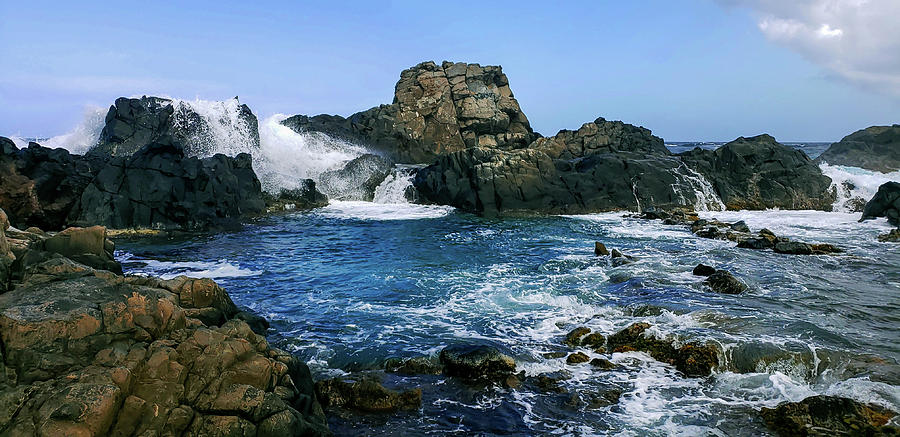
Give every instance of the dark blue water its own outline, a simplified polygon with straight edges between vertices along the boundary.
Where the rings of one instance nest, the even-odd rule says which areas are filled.
[[[237,302],[273,320],[272,342],[309,362],[317,379],[380,368],[387,358],[436,354],[443,346],[460,341],[487,341],[505,349],[528,375],[565,374],[564,393],[545,393],[529,383],[518,389],[472,389],[446,377],[383,375],[385,385],[399,389],[419,387],[423,390],[422,410],[391,415],[332,415],[329,424],[338,435],[384,435],[459,434],[538,435],[553,433],[580,435],[765,435],[757,409],[819,393],[843,395],[900,409],[900,251],[896,245],[877,243],[874,236],[888,228],[885,222],[856,223],[857,215],[814,212],[753,212],[705,213],[813,242],[831,242],[847,249],[846,255],[798,257],[735,248],[733,243],[696,238],[682,227],[627,218],[621,214],[489,220],[443,208],[339,202],[318,211],[266,218],[238,232],[169,240],[148,239],[117,242],[127,270],[170,276],[181,273],[216,278]],[[608,335],[638,320],[651,323],[657,336],[716,342],[723,348],[722,364],[710,378],[685,378],[640,352],[599,355],[621,365],[616,371],[593,371],[589,365],[568,366],[563,359],[544,359],[544,353],[569,350],[560,344],[566,332],[582,324]],[[742,296],[710,294],[689,271],[699,262],[729,269],[752,288]],[[615,268],[591,253],[595,239],[640,258],[636,263]],[[617,404],[595,408],[571,398],[589,399],[612,388],[623,392]]]

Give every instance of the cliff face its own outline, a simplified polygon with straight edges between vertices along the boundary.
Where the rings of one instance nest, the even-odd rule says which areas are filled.
[[[845,137],[839,142],[833,144],[817,158],[817,162],[825,162],[832,165],[840,165],[858,167],[886,173],[900,170],[900,124],[895,124],[891,126],[873,126],[853,133]]]
[[[385,154],[395,161],[405,163],[431,163],[439,155],[477,146],[507,148],[525,147],[537,137],[511,91],[507,77],[499,66],[444,62],[440,65],[430,62],[424,62],[402,72],[396,85],[393,102],[346,117],[321,115],[311,117],[300,115],[283,120],[283,124],[297,131],[317,131],[344,138],[370,147]]]

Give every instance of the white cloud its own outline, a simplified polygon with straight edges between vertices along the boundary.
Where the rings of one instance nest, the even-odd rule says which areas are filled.
[[[811,61],[824,67],[837,76],[875,92],[900,97],[900,0],[718,0],[722,5],[747,7],[758,15],[758,27],[769,40],[795,51]]]

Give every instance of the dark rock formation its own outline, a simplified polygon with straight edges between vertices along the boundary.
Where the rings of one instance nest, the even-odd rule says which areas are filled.
[[[431,163],[438,155],[476,146],[509,148],[522,147],[532,142],[536,137],[510,89],[508,79],[499,66],[444,62],[440,65],[430,62],[425,62],[402,72],[395,89],[394,102],[389,105],[383,105],[344,118],[339,116],[321,115],[310,117],[299,115],[284,120],[283,124],[299,132],[306,131],[321,132],[367,146],[385,154],[394,161],[405,163]]]
[[[7,291],[10,286],[11,272],[11,266],[15,259],[15,256],[12,251],[9,243],[6,237],[5,232],[9,225],[8,217],[4,211],[0,208],[0,293]]]
[[[149,144],[133,155],[116,157],[110,160],[83,192],[78,219],[80,223],[99,224],[118,229],[131,228],[173,229],[194,231],[237,224],[242,216],[258,214],[266,210],[260,183],[253,171],[250,154],[240,154],[232,158],[220,154],[204,159],[186,157],[183,149],[165,138],[160,141]]]
[[[714,292],[722,294],[740,294],[747,290],[748,288],[745,284],[733,276],[730,272],[723,270],[716,270],[715,272],[709,275],[705,282],[710,288]]]
[[[584,363],[590,361],[590,357],[582,352],[574,352],[567,357],[566,362],[567,364],[572,365]]]
[[[860,221],[882,217],[886,217],[890,224],[900,227],[900,182],[895,182],[891,181],[881,185],[875,195],[866,204]]]
[[[244,322],[232,318],[238,311],[225,291],[212,281],[182,277],[167,281],[145,277],[124,277],[83,265],[57,253],[28,265],[23,278],[12,283],[13,289],[0,296],[0,338],[4,347],[0,367],[0,429],[5,434],[30,435],[329,435],[321,407],[317,403],[308,367],[287,353],[271,347]],[[76,237],[81,231],[63,231],[64,241],[49,242],[44,234],[16,233],[15,247],[35,247],[37,243],[65,252],[97,249],[93,238]]]
[[[594,252],[596,256],[606,256],[610,253],[604,244],[600,242],[595,242]]]
[[[887,233],[878,236],[877,239],[882,242],[900,242],[900,228],[896,229],[893,229]]]
[[[226,130],[240,133],[241,139],[247,143],[248,152],[259,148],[258,119],[246,105],[238,105],[236,119],[226,118],[212,121],[221,126],[211,126],[209,121],[185,104],[176,104],[170,99],[144,96],[140,98],[118,98],[110,108],[105,119],[106,123],[100,135],[97,145],[90,150],[92,154],[112,156],[129,156],[138,151],[146,145],[170,138],[172,142],[184,148],[186,156],[209,156],[216,147],[214,130]],[[222,102],[226,105],[233,102]]]
[[[60,230],[70,222],[70,213],[77,205],[84,189],[91,181],[105,162],[101,157],[91,158],[74,155],[63,149],[50,149],[31,142],[27,148],[18,150],[12,141],[0,136],[0,208],[6,210],[12,225],[22,229],[33,226],[49,230]]]
[[[385,362],[385,370],[390,372],[411,375],[438,375],[443,373],[443,366],[437,361],[436,357],[426,356],[422,356],[405,359],[390,359]]]
[[[900,124],[895,124],[891,126],[873,126],[853,133],[845,137],[839,142],[833,144],[817,158],[816,162],[825,162],[832,165],[840,165],[858,167],[878,171],[885,173],[900,170]]]
[[[377,187],[383,182],[393,169],[393,163],[384,157],[371,154],[365,154],[348,162],[340,169],[324,172],[318,177],[320,189],[330,198],[338,200],[355,200],[372,201]]]
[[[449,376],[459,377],[471,381],[503,381],[514,373],[516,368],[515,361],[510,357],[500,352],[497,348],[486,345],[470,345],[458,344],[449,346],[443,349],[439,356],[444,368],[444,373]]]
[[[267,208],[270,212],[279,211],[305,210],[327,206],[328,204],[328,197],[317,189],[315,181],[311,179],[302,179],[297,189],[284,189],[276,196],[264,192],[263,195]]]
[[[832,396],[819,395],[806,398],[799,402],[785,402],[774,408],[762,408],[761,414],[768,427],[781,436],[823,436],[846,435],[860,436],[893,435],[900,435],[900,429],[884,426],[896,414],[880,406],[864,404],[850,399]]]
[[[365,378],[358,381],[346,381],[340,378],[335,378],[316,382],[314,386],[317,398],[324,408],[343,408],[365,412],[381,413],[401,410],[414,410],[419,408],[421,404],[422,393],[421,389],[413,389],[400,393],[386,388],[377,381]]]
[[[739,138],[715,150],[696,148],[680,155],[687,164],[706,177],[728,209],[735,210],[747,209],[754,210],[770,208],[830,210],[836,195],[830,188],[831,181],[805,153],[779,143],[772,137],[766,134],[748,138]]]
[[[705,265],[701,263],[696,266],[692,271],[692,274],[698,276],[705,276],[707,277],[713,274],[718,270],[710,266]]]
[[[707,376],[711,374],[712,369],[719,365],[717,348],[710,344],[688,343],[676,348],[673,341],[659,339],[644,332],[650,328],[650,324],[641,322],[633,324],[612,335],[608,339],[608,346],[612,352],[642,351],[647,353],[656,360],[674,365],[676,369],[689,377]]]
[[[593,122],[585,124],[577,131],[562,131],[554,137],[539,139],[525,149],[507,150],[491,147],[476,147],[441,156],[436,162],[417,173],[414,184],[426,201],[454,206],[467,211],[488,215],[525,210],[552,213],[578,213],[617,210],[638,210],[643,207],[678,208],[695,205],[697,198],[686,172],[691,172],[680,160],[669,153],[660,138],[653,136],[649,130],[616,121],[612,122],[599,118]]]

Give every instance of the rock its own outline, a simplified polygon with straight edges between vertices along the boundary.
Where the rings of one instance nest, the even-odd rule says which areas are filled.
[[[319,177],[319,185],[322,191],[330,198],[340,200],[355,200],[372,201],[377,187],[383,182],[393,169],[393,163],[384,157],[371,154],[365,154],[346,163],[341,169],[323,172]]]
[[[608,250],[604,244],[600,242],[595,242],[595,245],[594,252],[596,256],[604,256],[609,255],[610,252]]]
[[[716,269],[710,266],[705,265],[701,263],[699,264],[693,269],[692,274],[698,276],[709,276],[716,273]]]
[[[569,355],[566,360],[567,364],[571,365],[585,363],[590,360],[589,356],[581,352],[576,352]]]
[[[83,191],[105,162],[104,158],[89,158],[71,154],[63,149],[50,149],[31,142],[27,148],[18,150],[12,141],[0,136],[0,207],[6,211],[12,224],[21,229],[33,226],[52,231],[60,230],[70,223],[70,215],[79,203]]]
[[[188,104],[164,98],[144,96],[140,98],[118,98],[108,111],[98,142],[91,150],[90,154],[109,156],[130,156],[150,144],[168,140],[184,149],[185,156],[194,157],[211,156],[218,146],[227,146],[223,144],[216,144],[218,132],[233,132],[227,141],[245,141],[247,144],[226,144],[231,149],[237,148],[249,153],[259,149],[258,119],[246,105],[239,104],[237,98],[230,101],[214,102],[227,111],[229,106],[233,106],[235,117],[224,117],[211,121],[199,114]]]
[[[900,227],[900,182],[895,182],[891,181],[881,185],[873,198],[866,203],[862,216],[861,221],[882,217],[886,217],[889,223],[894,226]]]
[[[606,341],[605,336],[598,332],[594,332],[582,338],[581,343],[582,346],[588,347],[600,353],[599,351],[602,351]]]
[[[563,343],[572,347],[577,347],[581,345],[581,338],[589,334],[592,331],[588,328],[584,327],[577,327],[568,333]]]
[[[631,325],[609,337],[608,342],[609,348],[614,352],[642,351],[647,353],[656,360],[673,365],[679,371],[689,377],[709,376],[713,368],[718,367],[718,349],[711,344],[688,343],[676,348],[673,341],[659,339],[645,334],[650,327],[649,323],[639,322]]]
[[[441,364],[443,364],[445,374],[473,381],[502,381],[515,372],[516,364],[512,358],[500,352],[497,348],[486,345],[471,345],[459,344],[449,346],[443,349],[439,355]]]
[[[526,148],[510,149],[481,146],[442,155],[431,165],[418,171],[413,183],[425,200],[488,216],[525,211],[548,213],[581,213],[620,210],[638,210],[652,206],[661,209],[693,207],[697,200],[688,168],[665,148],[663,141],[644,128],[599,118],[575,131],[561,131],[554,137],[538,139]]]
[[[252,331],[258,335],[265,336],[270,326],[269,322],[263,317],[247,311],[240,311],[234,314],[234,319],[245,321]]]
[[[168,140],[164,139],[148,145],[131,156],[112,158],[87,187],[81,197],[81,206],[78,218],[79,223],[100,224],[114,229],[139,228],[196,231],[237,225],[240,218],[262,213],[266,210],[260,183],[252,169],[252,159],[249,154],[240,154],[232,158],[220,154],[204,159],[185,157],[184,150]]]
[[[729,210],[758,210],[770,208],[830,210],[836,195],[831,189],[831,181],[804,152],[778,143],[773,137],[765,134],[749,138],[741,137],[715,150],[695,149],[679,155],[687,165],[706,177]]]
[[[773,408],[762,408],[761,415],[769,428],[781,436],[832,435],[888,435],[900,432],[896,428],[886,429],[885,424],[896,414],[880,406],[865,404],[847,398],[819,395],[806,398],[799,402],[784,402]]]
[[[748,287],[742,282],[733,276],[730,272],[723,270],[718,270],[709,276],[705,282],[714,292],[722,294],[739,294],[747,291]]]
[[[93,226],[88,228],[68,228],[44,240],[42,249],[48,252],[59,254],[93,268],[111,271],[115,273],[122,274],[121,264],[115,260],[112,248],[112,242],[107,239],[105,227],[99,226]]]
[[[609,370],[613,369],[617,366],[608,360],[601,358],[595,358],[590,361],[590,365],[596,368],[604,370]]]
[[[345,118],[338,116],[322,115],[311,117],[300,115],[286,119],[281,123],[299,132],[320,132],[364,145],[384,153],[392,160],[404,163],[430,164],[439,155],[477,146],[509,148],[522,147],[532,142],[536,136],[510,89],[508,79],[499,66],[444,62],[440,65],[430,62],[424,62],[402,72],[395,88],[393,103],[370,109]]]
[[[768,249],[774,249],[776,243],[771,239],[761,236],[757,238],[755,237],[748,238],[743,240],[738,243],[737,247],[742,248],[746,248],[759,250]]]
[[[888,173],[900,169],[900,125],[895,124],[891,126],[873,126],[853,133],[845,137],[839,143],[834,143],[815,160],[818,162],[823,162],[833,165],[840,165],[858,167]]]
[[[776,253],[800,255],[809,255],[813,253],[812,246],[806,243],[798,242],[784,241],[780,241],[774,245],[774,250]]]
[[[748,233],[752,232],[751,231],[748,225],[742,220],[737,222],[730,225],[730,229],[737,232]]]
[[[402,360],[398,359],[394,359],[388,360],[385,364],[385,370],[392,372],[409,375],[438,375],[443,373],[443,366],[432,357],[426,356],[419,357],[414,357]]]
[[[900,228],[894,229],[887,233],[877,236],[878,241],[885,242],[900,242]]]
[[[9,225],[8,217],[4,211],[0,208],[0,294],[6,291],[10,288],[11,272],[11,268],[12,264],[16,258],[11,249],[9,243],[6,238],[5,232]]]
[[[414,410],[419,408],[421,404],[422,393],[421,389],[414,389],[400,393],[386,388],[376,381],[369,379],[362,379],[358,381],[346,381],[340,378],[315,382],[315,388],[316,396],[324,408],[345,408],[359,411],[380,413],[393,412],[400,410]]]
[[[231,299],[213,281],[183,278],[167,281],[144,277],[124,277],[80,265],[57,254],[46,263],[72,266],[66,273],[36,265],[46,276],[38,284],[25,281],[0,296],[0,338],[4,344],[3,363],[0,367],[0,399],[16,413],[0,416],[0,429],[38,435],[166,435],[199,434],[256,435],[256,431],[300,435],[330,435],[314,392],[308,368],[291,355],[269,346],[264,337],[254,334],[245,322],[224,317],[214,325],[192,316],[219,312]]]
[[[283,189],[276,197],[264,192],[263,196],[265,200],[268,211],[282,211],[307,210],[327,206],[329,197],[317,190],[315,181],[311,179],[302,179],[299,184],[298,188],[292,189]]]

